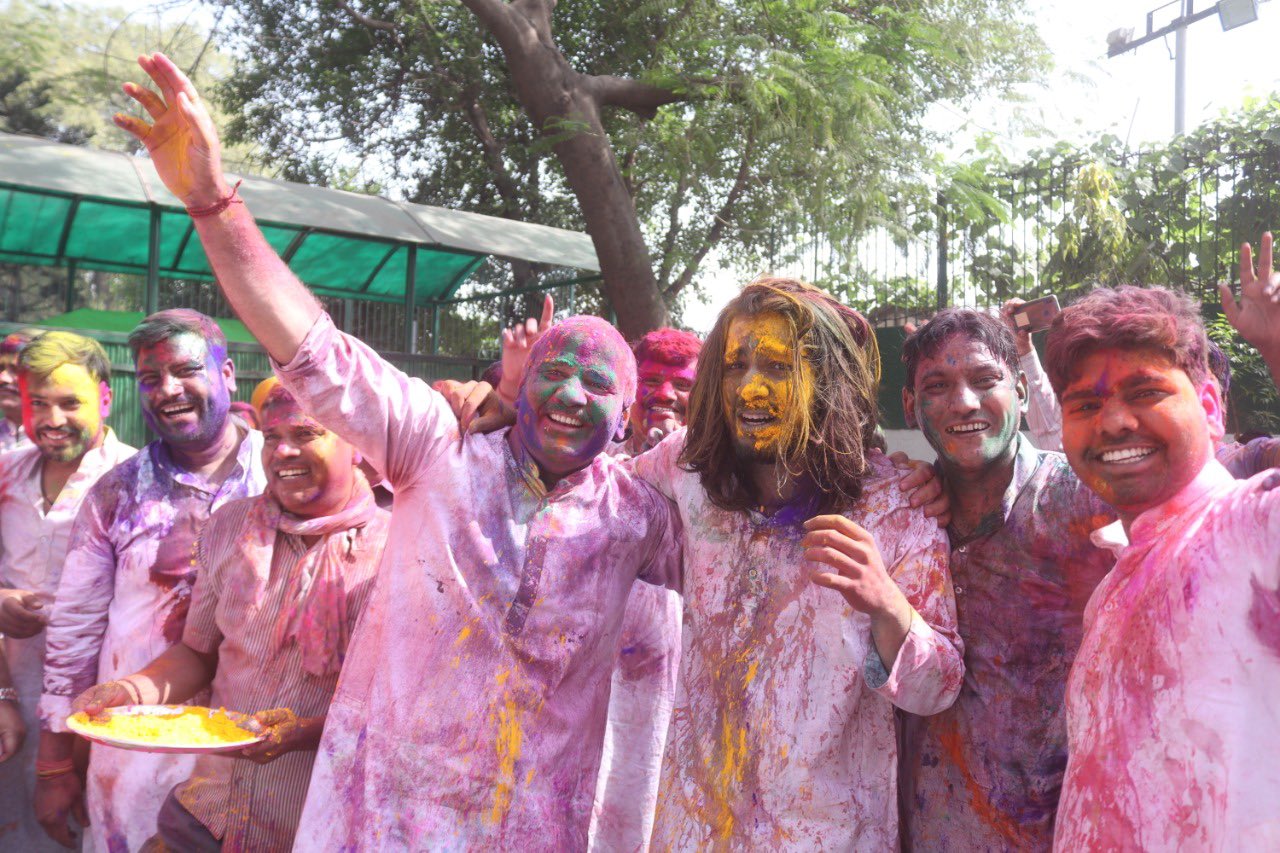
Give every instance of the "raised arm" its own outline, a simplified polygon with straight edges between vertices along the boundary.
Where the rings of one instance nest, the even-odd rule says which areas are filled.
[[[1275,271],[1273,263],[1273,236],[1268,232],[1262,236],[1259,266],[1255,269],[1251,244],[1245,243],[1241,246],[1240,265],[1241,291],[1239,303],[1234,297],[1229,284],[1220,284],[1219,289],[1225,316],[1245,340],[1259,350],[1269,369],[1274,383],[1280,388],[1280,275]]]
[[[235,195],[223,176],[219,139],[208,112],[190,80],[162,53],[139,57],[138,63],[160,90],[160,95],[129,82],[123,90],[140,104],[153,122],[117,113],[113,121],[145,145],[163,183],[189,210],[214,274],[237,315],[278,362],[289,362],[321,311],[320,305],[269,245],[244,204]]]

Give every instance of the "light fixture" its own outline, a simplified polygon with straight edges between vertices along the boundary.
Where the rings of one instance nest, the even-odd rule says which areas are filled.
[[[1256,21],[1258,17],[1258,0],[1220,0],[1217,4],[1217,10],[1222,28],[1225,31]]]
[[[1134,29],[1130,28],[1118,28],[1110,32],[1106,38],[1106,43],[1108,47],[1114,49],[1126,46],[1133,39]]]

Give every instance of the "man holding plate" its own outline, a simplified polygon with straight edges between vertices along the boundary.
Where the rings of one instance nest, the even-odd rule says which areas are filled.
[[[233,761],[222,755],[200,756],[191,777],[175,787],[159,811],[157,840],[173,850],[247,849],[273,851],[291,849],[319,740],[350,635],[368,599],[387,533],[389,513],[378,507],[360,466],[361,454],[303,412],[291,394],[271,378],[255,394],[264,435],[263,464],[269,485],[265,494],[232,502],[213,512],[197,548],[198,575],[182,640],[138,673],[92,688],[76,700],[74,708],[95,715],[108,706],[183,702],[211,684],[211,706],[250,713],[266,738],[235,754],[250,761]]]

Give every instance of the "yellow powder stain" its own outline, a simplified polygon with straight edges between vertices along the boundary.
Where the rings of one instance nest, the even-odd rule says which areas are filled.
[[[498,823],[504,818],[511,805],[515,782],[515,765],[521,753],[523,734],[518,716],[518,709],[514,700],[510,693],[505,693],[502,706],[498,708],[498,731],[496,741],[496,748],[498,763],[498,775],[490,817],[491,822]],[[499,683],[505,680],[507,673],[505,672],[499,675]]]
[[[182,708],[171,714],[128,714],[108,710],[102,718],[91,718],[82,711],[71,716],[70,720],[82,733],[147,745],[183,747],[221,746],[252,741],[258,736],[241,726],[227,714],[225,709],[214,710],[195,706]]]
[[[472,632],[471,626],[468,625],[463,627],[458,636],[455,642],[455,645],[459,645],[465,641],[470,636]]]

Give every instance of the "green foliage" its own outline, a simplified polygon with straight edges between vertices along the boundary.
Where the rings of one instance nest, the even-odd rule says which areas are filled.
[[[838,3],[815,0],[646,0],[624,3],[583,0],[555,5],[552,24],[557,47],[579,74],[624,76],[675,93],[680,99],[655,113],[608,110],[603,120],[635,205],[618,216],[637,216],[650,247],[658,282],[669,298],[691,286],[709,253],[723,265],[752,272],[793,260],[803,235],[819,233],[836,244],[853,238],[873,220],[896,215],[905,179],[927,162],[930,141],[920,121],[931,104],[1015,85],[1037,72],[1045,52],[1015,0],[932,0]],[[325,183],[336,164],[357,162],[389,188],[416,201],[578,229],[584,225],[544,133],[576,132],[576,127],[537,128],[516,104],[502,55],[468,10],[455,2],[292,0],[228,0],[237,13],[237,36],[245,64],[223,91],[237,139],[261,141],[291,178]],[[362,24],[347,10],[353,6],[369,19],[394,25],[394,30]]]
[[[1228,432],[1237,433],[1253,430],[1260,430],[1272,434],[1280,432],[1280,398],[1266,363],[1256,349],[1244,341],[1224,317],[1218,313],[1205,324],[1209,337],[1223,349],[1231,365],[1232,374],[1228,408]]]

